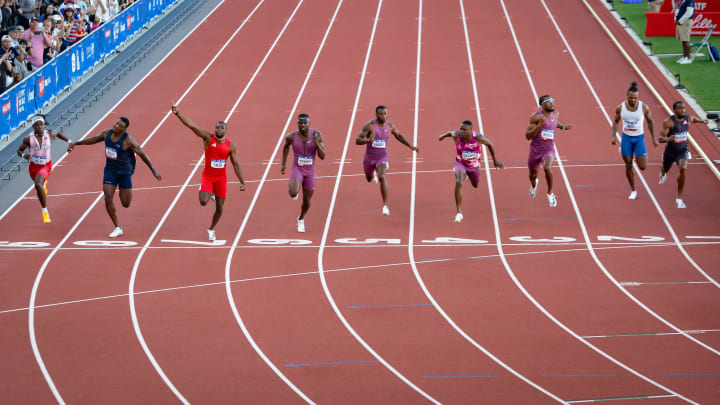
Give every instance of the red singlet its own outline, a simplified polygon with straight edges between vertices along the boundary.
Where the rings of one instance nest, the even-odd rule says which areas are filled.
[[[226,162],[229,156],[230,152],[231,141],[226,136],[223,143],[218,143],[214,133],[209,145],[205,150],[205,167],[203,172],[203,176],[218,177],[226,177]]]

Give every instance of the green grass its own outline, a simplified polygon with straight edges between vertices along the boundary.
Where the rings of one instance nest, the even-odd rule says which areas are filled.
[[[676,63],[677,57],[660,58],[660,60],[673,74],[680,73],[682,82],[690,93],[701,105],[707,111],[720,111],[720,62],[713,63],[705,57],[697,56],[692,64],[682,65]],[[653,43],[652,49],[657,54],[682,53],[682,44],[673,37],[644,37],[646,21],[644,13],[648,10],[647,2],[626,4],[619,0],[614,1],[614,7],[622,17],[626,17],[629,25],[644,41],[649,41]],[[714,36],[710,39],[710,44],[720,48],[720,37]],[[691,43],[700,42],[703,36],[692,36]]]

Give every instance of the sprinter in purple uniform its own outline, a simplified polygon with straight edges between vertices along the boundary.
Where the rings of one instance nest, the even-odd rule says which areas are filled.
[[[298,232],[305,232],[304,218],[310,206],[312,196],[315,189],[315,156],[325,160],[325,150],[321,133],[316,130],[310,128],[310,120],[308,114],[299,114],[297,124],[299,129],[286,135],[283,150],[281,172],[284,176],[286,169],[286,163],[290,148],[292,147],[294,156],[289,182],[289,195],[295,201],[302,186],[303,198],[300,215],[297,220],[297,226]]]
[[[462,122],[459,131],[449,131],[439,137],[439,141],[451,136],[455,143],[456,157],[454,165],[455,182],[455,197],[457,212],[454,221],[459,224],[463,219],[462,208],[462,185],[465,179],[469,179],[471,184],[474,188],[478,187],[480,175],[480,166],[479,159],[482,154],[482,145],[487,146],[493,159],[494,167],[502,169],[504,167],[503,163],[496,158],[495,151],[492,142],[483,135],[472,130],[472,121],[467,120]]]
[[[382,105],[376,107],[376,119],[367,122],[358,136],[356,140],[356,145],[366,145],[366,151],[363,163],[363,168],[368,182],[380,183],[380,190],[383,201],[382,214],[389,215],[389,209],[387,205],[388,189],[388,184],[385,175],[389,166],[389,156],[387,150],[387,144],[391,134],[399,141],[412,150],[419,153],[419,148],[410,144],[402,134],[397,131],[393,124],[387,121],[387,108]]]
[[[554,110],[554,100],[548,95],[544,95],[539,98],[540,108],[531,115],[529,124],[526,131],[526,139],[531,141],[528,163],[529,173],[529,177],[531,184],[529,192],[531,198],[534,198],[536,194],[538,181],[537,176],[538,169],[542,165],[548,185],[547,196],[550,207],[554,207],[558,204],[552,189],[553,185],[552,164],[555,154],[554,136],[556,129],[569,130],[575,125],[571,124],[563,124],[558,121],[559,114]]]

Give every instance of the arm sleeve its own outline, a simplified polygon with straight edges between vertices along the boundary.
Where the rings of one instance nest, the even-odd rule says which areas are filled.
[[[683,23],[691,18],[694,12],[694,7],[687,7],[685,13],[677,20],[681,23]]]

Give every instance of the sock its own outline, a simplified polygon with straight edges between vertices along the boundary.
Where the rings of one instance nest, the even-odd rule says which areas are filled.
[[[48,209],[46,208],[42,208],[42,212],[44,213],[48,213]]]

